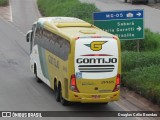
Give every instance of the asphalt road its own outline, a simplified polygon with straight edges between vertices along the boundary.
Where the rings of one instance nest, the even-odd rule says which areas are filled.
[[[33,22],[40,16],[37,10],[35,0],[11,0],[10,5],[11,3],[12,17],[12,22],[8,22],[0,18],[0,76],[0,111],[92,111],[96,110],[101,111],[125,111],[150,110],[146,104],[143,105],[137,101],[134,104],[128,100],[123,97],[121,97],[120,101],[116,102],[109,103],[108,105],[84,104],[74,104],[70,106],[63,106],[59,103],[56,102],[53,92],[49,87],[44,84],[40,84],[36,82],[34,75],[30,72],[29,65],[29,48],[28,43],[25,42],[25,33],[30,29]],[[75,118],[64,118],[63,119],[68,120],[77,119],[97,120],[98,119],[93,117],[87,118]],[[139,118],[115,118],[107,118],[109,120],[114,119],[122,119],[120,120],[129,119],[141,119]],[[54,119],[58,120],[62,118],[50,118],[46,118],[47,120]],[[105,120],[107,119],[100,116],[99,120]]]
[[[140,9],[144,9],[145,16],[144,17],[145,28],[149,28],[151,31],[156,32],[160,32],[160,10],[158,9],[153,8],[142,4],[136,4],[132,5],[131,3],[124,3],[124,0],[79,0],[83,2],[95,3],[98,8],[102,11],[106,11],[121,10]]]

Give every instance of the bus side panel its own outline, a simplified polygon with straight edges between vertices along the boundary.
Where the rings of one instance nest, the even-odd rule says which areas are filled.
[[[35,70],[34,66],[35,68],[34,64],[36,64],[37,70],[37,76],[45,83],[49,86],[50,86],[50,82],[49,84],[48,79],[49,77],[47,71],[48,68],[44,68],[47,67],[42,65],[45,63],[45,58],[43,57],[45,54],[45,50],[39,46],[37,45],[36,44],[33,48],[32,54],[30,56],[31,59],[30,60],[31,70],[34,74],[34,68]]]
[[[61,79],[60,74],[58,74],[60,70],[59,71],[60,67],[59,65],[60,65],[59,59],[54,55],[48,51],[46,51],[46,56],[45,57],[47,62],[48,70],[50,78],[50,80],[51,88],[54,89],[54,82],[55,78],[57,81]]]
[[[46,60],[46,56],[45,58],[46,54],[46,50],[43,48],[39,46],[38,45],[39,57],[42,70],[42,72],[45,78],[49,80],[50,80],[48,72],[48,66]]]
[[[68,78],[67,74],[68,70],[68,61],[64,61],[55,55],[48,51],[46,51],[46,55],[45,56],[48,69],[48,71],[51,88],[54,89],[54,81],[55,79],[61,83],[62,88],[63,92],[62,90],[63,97],[64,96],[68,98]]]

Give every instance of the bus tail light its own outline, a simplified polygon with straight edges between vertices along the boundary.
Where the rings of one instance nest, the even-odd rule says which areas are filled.
[[[113,39],[118,40],[118,37],[117,36],[113,36]]]
[[[76,37],[75,40],[77,40],[81,37]]]
[[[76,84],[76,78],[74,74],[72,75],[71,76],[71,90],[75,92],[79,92],[79,91]]]
[[[118,91],[120,88],[121,77],[120,74],[117,74],[116,80],[116,84],[114,89],[113,92]]]

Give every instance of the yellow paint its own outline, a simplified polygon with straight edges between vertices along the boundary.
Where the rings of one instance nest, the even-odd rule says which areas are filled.
[[[106,42],[100,41],[93,41],[91,44],[91,50],[96,51],[100,51],[102,49],[102,45]]]

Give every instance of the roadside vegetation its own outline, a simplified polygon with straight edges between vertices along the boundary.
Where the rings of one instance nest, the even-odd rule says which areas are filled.
[[[149,29],[145,30],[145,40],[141,40],[140,43],[140,52],[136,52],[136,41],[129,41],[123,42],[122,40],[122,51],[123,49],[122,56],[122,85],[127,87],[135,91],[143,96],[148,99],[159,105],[160,105],[160,34],[151,32]]]
[[[79,2],[79,0],[39,0],[37,1],[38,5],[40,11],[43,16],[63,16],[76,17],[82,19],[91,23],[92,21],[92,13],[95,12],[99,11],[95,6],[94,4],[82,3]]]
[[[158,33],[154,33],[152,32],[148,29],[146,29],[145,32],[145,38],[144,40],[140,40],[140,51],[154,51],[159,48],[160,34]],[[137,51],[136,46],[137,48],[137,41],[133,40],[129,40],[131,41],[122,41],[122,49],[123,51],[127,50],[128,51]]]
[[[160,34],[151,32],[148,28],[145,31],[145,38],[144,40],[140,40],[140,52],[136,52],[136,47],[137,41],[121,41],[122,47],[122,85],[128,87],[128,88],[133,90],[152,101],[160,105]],[[65,0],[67,1],[61,0],[38,0],[38,5],[42,15],[45,16],[70,16],[79,18],[89,22],[92,23],[92,13],[95,12],[99,11],[95,6],[94,4],[81,3],[77,0]]]
[[[9,4],[9,0],[0,0],[0,6],[7,6]]]

